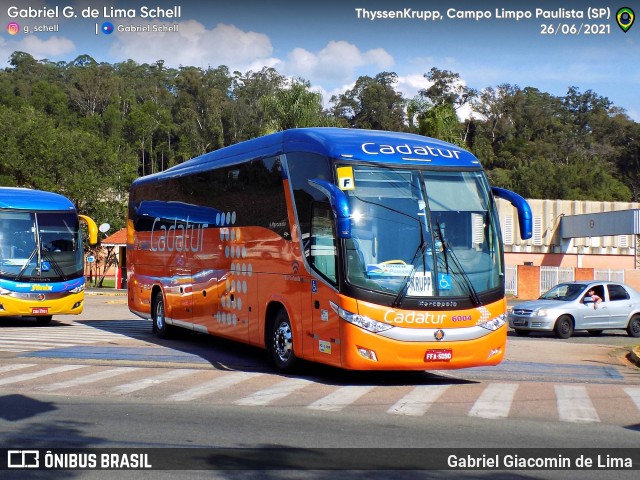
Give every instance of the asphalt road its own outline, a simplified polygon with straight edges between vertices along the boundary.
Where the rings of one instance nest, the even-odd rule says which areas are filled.
[[[398,449],[420,448],[418,454],[426,455],[443,449],[461,453],[473,448],[518,448],[522,453],[539,448],[573,448],[572,453],[640,445],[640,371],[623,356],[634,342],[629,337],[615,333],[594,337],[579,335],[566,341],[540,335],[524,338],[510,336],[505,361],[497,367],[445,372],[347,372],[309,364],[296,376],[282,376],[266,363],[264,351],[207,336],[184,332],[175,339],[159,340],[151,334],[151,324],[128,313],[125,296],[88,295],[86,311],[79,317],[56,317],[49,327],[38,327],[32,320],[4,319],[0,325],[0,437],[5,448],[126,448],[134,451],[145,448],[307,448],[329,468],[336,458],[318,448],[351,449],[355,459],[385,460],[375,448]],[[260,478],[438,478],[570,478],[575,478],[577,471],[396,471],[341,472],[309,470],[282,470],[142,472],[31,471],[28,478],[148,478]],[[579,472],[582,478],[630,478],[634,472],[604,470]],[[254,465],[255,458],[245,458],[247,469]],[[2,478],[27,478],[12,472]]]

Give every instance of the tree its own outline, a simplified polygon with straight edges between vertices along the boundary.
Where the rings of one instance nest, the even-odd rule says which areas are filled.
[[[259,104],[264,113],[265,122],[263,130],[263,134],[294,128],[315,127],[332,125],[322,108],[322,97],[319,93],[310,91],[310,85],[306,82],[298,80],[293,82],[289,88],[277,90],[273,94],[260,98]]]
[[[431,83],[430,87],[421,90],[418,94],[409,104],[408,113],[410,126],[421,134],[433,137],[465,147],[468,131],[463,130],[456,111],[477,95],[476,91],[467,87],[462,83],[459,74],[433,67],[424,77]]]
[[[397,74],[392,72],[382,72],[374,77],[362,76],[358,78],[353,88],[338,96],[333,96],[330,101],[333,105],[332,112],[336,118],[343,121],[345,125],[355,128],[372,129],[392,131],[405,131],[405,101],[400,93],[395,90],[394,86],[397,82]]]

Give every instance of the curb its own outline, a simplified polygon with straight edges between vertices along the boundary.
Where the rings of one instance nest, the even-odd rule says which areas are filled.
[[[640,367],[640,346],[635,346],[637,347],[633,347],[627,357],[632,363],[639,367]]]
[[[127,296],[127,290],[117,289],[90,289],[85,290],[85,295],[98,296]]]

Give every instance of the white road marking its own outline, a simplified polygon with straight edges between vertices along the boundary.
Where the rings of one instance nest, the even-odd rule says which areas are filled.
[[[61,366],[49,368],[35,372],[28,373],[0,379],[0,385],[5,385],[13,383],[17,383],[30,380],[37,378],[54,374],[83,368],[87,366],[79,365],[65,365]]]
[[[235,372],[233,373],[225,374],[222,376],[210,381],[199,385],[195,387],[170,396],[166,399],[169,401],[187,401],[196,399],[225,389],[259,375],[259,373],[239,372]]]
[[[134,371],[139,370],[137,367],[119,367],[107,370],[72,379],[67,381],[59,382],[39,387],[38,390],[49,392],[88,384],[103,380]]]
[[[198,373],[198,370],[188,369],[173,369],[154,376],[141,379],[113,387],[110,391],[117,394],[126,394],[131,393],[151,387],[162,383]]]
[[[387,412],[391,414],[414,416],[422,416],[431,406],[445,391],[449,389],[450,385],[422,385],[415,388],[409,393],[395,403]]]
[[[599,417],[589,397],[585,386],[576,386],[556,385],[555,387],[557,402],[557,407],[560,420],[563,421],[578,423],[591,423],[600,421]]]
[[[628,387],[623,389],[626,392],[636,405],[639,410],[640,410],[640,388],[634,388]]]
[[[346,386],[339,389],[307,406],[308,409],[327,411],[339,411],[343,409],[356,401],[375,387],[371,386]]]
[[[494,419],[508,417],[515,394],[518,388],[518,384],[512,384],[492,383],[485,388],[469,412],[469,416]]]
[[[269,388],[258,391],[253,394],[233,402],[238,405],[251,406],[260,406],[267,405],[283,398],[298,390],[302,389],[312,383],[311,381],[305,379],[295,378],[290,378],[280,382]]]

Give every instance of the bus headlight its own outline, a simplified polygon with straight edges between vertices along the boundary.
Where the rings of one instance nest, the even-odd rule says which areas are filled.
[[[368,317],[350,312],[340,307],[332,302],[330,302],[332,309],[337,313],[339,317],[350,323],[373,333],[378,333],[393,328],[393,326],[388,324],[376,321]]]
[[[478,326],[493,331],[497,330],[501,327],[506,323],[506,314],[502,314],[494,318],[485,322],[479,323]]]
[[[73,294],[80,293],[85,290],[85,286],[84,284],[80,286],[69,290],[69,292]]]
[[[0,295],[10,295],[12,293],[11,291],[0,287]]]

